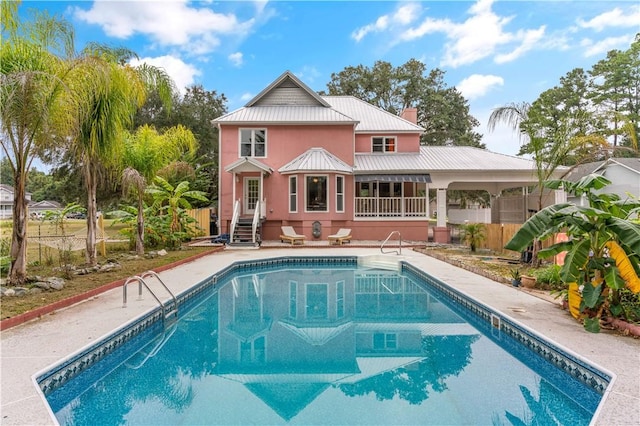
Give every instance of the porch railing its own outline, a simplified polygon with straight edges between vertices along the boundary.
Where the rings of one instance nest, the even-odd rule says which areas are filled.
[[[428,214],[427,205],[427,201],[425,197],[355,197],[355,217],[387,218],[402,217],[426,217]]]

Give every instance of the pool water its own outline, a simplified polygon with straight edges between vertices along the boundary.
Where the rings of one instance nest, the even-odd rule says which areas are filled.
[[[536,424],[589,425],[602,395],[484,322],[445,298],[412,273],[319,263],[315,265],[278,267],[242,268],[207,286],[196,299],[183,306],[178,321],[163,326],[161,320],[45,396],[61,425],[228,424],[398,424]]]

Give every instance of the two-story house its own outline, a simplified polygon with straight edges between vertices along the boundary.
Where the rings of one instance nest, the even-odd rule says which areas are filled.
[[[289,225],[308,239],[325,239],[340,228],[351,228],[354,240],[383,240],[393,231],[399,231],[406,239],[427,240],[430,215],[428,197],[430,188],[437,191],[437,221],[434,234],[436,241],[446,241],[446,189],[485,189],[497,197],[502,189],[535,184],[535,166],[532,161],[469,147],[426,147],[420,145],[421,127],[417,125],[417,110],[411,107],[397,116],[352,96],[319,96],[288,70],[241,108],[213,120],[219,131],[219,206],[220,232],[229,234],[232,241],[240,240],[254,242],[259,228],[263,240],[278,240],[283,225]],[[498,211],[494,219],[500,224]]]

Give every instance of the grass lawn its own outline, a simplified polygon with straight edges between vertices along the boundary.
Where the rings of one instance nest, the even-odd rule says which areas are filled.
[[[59,291],[45,291],[20,297],[2,297],[0,305],[0,319],[10,318],[20,314],[96,288],[112,282],[172,263],[189,258],[210,250],[210,247],[184,247],[180,250],[171,251],[165,256],[153,258],[133,258],[129,250],[129,244],[119,230],[123,229],[123,224],[113,224],[111,220],[104,220],[104,231],[109,239],[126,241],[106,244],[106,256],[102,256],[98,248],[98,261],[101,265],[112,259],[122,267],[114,271],[74,276],[66,280],[65,287]],[[29,277],[39,276],[44,277],[57,276],[61,277],[65,274],[58,269],[64,258],[58,249],[39,243],[37,238],[29,241],[27,252],[28,262],[27,273]],[[60,230],[48,222],[28,221],[28,237],[61,235]],[[86,221],[81,219],[65,220],[65,235],[86,236]],[[80,268],[84,265],[84,250],[70,252],[70,262]],[[11,221],[1,221],[0,225],[2,232],[2,238],[11,238]]]

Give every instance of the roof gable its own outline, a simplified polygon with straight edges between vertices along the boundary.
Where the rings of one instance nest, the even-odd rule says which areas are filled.
[[[317,171],[332,172],[351,174],[353,168],[323,148],[315,147],[308,150],[280,168],[278,171],[283,174],[292,173]]]
[[[245,105],[245,107],[264,106],[289,106],[293,105],[306,106],[317,106],[330,107],[330,105],[288,70],[279,77]]]

